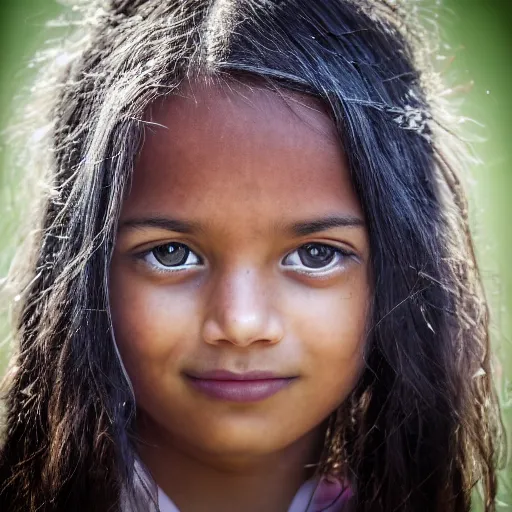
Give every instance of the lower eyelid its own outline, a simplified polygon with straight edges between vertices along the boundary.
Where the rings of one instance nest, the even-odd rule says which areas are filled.
[[[148,261],[145,258],[145,254],[136,258],[137,262],[145,267],[145,269],[151,272],[159,274],[168,274],[179,273],[185,271],[191,271],[196,269],[202,266],[202,264],[184,265],[173,267],[167,267],[158,265]]]

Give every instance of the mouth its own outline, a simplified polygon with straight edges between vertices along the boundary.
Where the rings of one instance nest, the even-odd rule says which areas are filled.
[[[187,373],[185,376],[189,384],[196,390],[212,399],[242,403],[260,401],[269,398],[288,386],[298,378],[296,377],[284,377],[271,372],[257,371],[242,373],[238,373],[222,370],[214,370],[214,371],[198,373]]]

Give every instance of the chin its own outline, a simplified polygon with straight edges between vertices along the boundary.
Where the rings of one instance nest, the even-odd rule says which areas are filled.
[[[253,417],[241,419],[211,423],[208,428],[193,432],[187,432],[187,442],[195,446],[199,450],[212,456],[225,458],[242,459],[249,457],[265,456],[282,451],[307,435],[311,430],[306,428],[304,432],[294,429],[280,421],[265,421]]]
[[[220,455],[228,457],[243,457],[265,455],[282,450],[289,444],[293,443],[295,439],[276,439],[275,433],[270,439],[261,429],[254,427],[251,432],[232,430],[228,432],[219,432],[217,436],[216,433],[211,431],[207,439],[201,438],[196,438],[195,441],[200,449],[213,455]]]

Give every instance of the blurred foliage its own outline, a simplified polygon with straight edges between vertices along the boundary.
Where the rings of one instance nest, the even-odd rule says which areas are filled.
[[[474,166],[470,182],[470,201],[472,228],[476,241],[479,263],[491,306],[493,343],[497,361],[497,377],[504,418],[509,432],[512,425],[512,270],[511,252],[512,248],[512,202],[508,199],[512,189],[512,145],[509,141],[512,133],[512,63],[510,59],[512,47],[512,3],[507,0],[446,0],[442,2],[425,0],[426,15],[432,18],[440,28],[443,41],[447,43],[438,59],[446,81],[454,87],[451,94],[461,116],[469,124],[463,130],[479,140],[472,145],[483,163]],[[57,18],[62,8],[52,0],[2,0],[0,4],[0,46],[2,53],[0,68],[0,127],[10,126],[16,108],[30,96],[30,82],[34,75],[30,63],[34,54],[46,41],[60,36],[63,28],[47,26],[47,20]],[[16,207],[17,178],[11,165],[14,155],[4,131],[0,151],[0,239],[3,243],[0,253],[0,277],[5,275],[15,249],[20,215]],[[512,511],[512,469],[509,464],[501,474],[499,511]],[[0,376],[5,368],[9,352],[8,321],[4,314],[0,319],[0,334],[5,341],[0,347]],[[512,455],[512,443],[509,435],[509,460]],[[429,3],[436,4],[436,9],[431,11]],[[476,502],[475,511],[481,507]]]

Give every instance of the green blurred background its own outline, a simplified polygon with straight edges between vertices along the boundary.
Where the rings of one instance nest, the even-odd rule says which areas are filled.
[[[464,131],[474,139],[473,147],[483,162],[472,167],[470,182],[470,201],[472,228],[476,241],[479,263],[491,305],[493,346],[498,360],[498,385],[509,437],[509,460],[512,455],[512,315],[512,202],[509,197],[512,193],[512,19],[512,0],[445,0],[428,15],[437,22],[446,45],[439,59],[439,66],[448,83],[454,87],[452,101],[457,104],[461,116],[478,122],[466,121]],[[4,130],[12,124],[15,111],[30,95],[30,83],[34,73],[29,61],[47,40],[60,37],[65,29],[55,22],[48,25],[48,20],[57,20],[63,8],[52,0],[0,0],[0,129]],[[20,148],[13,146],[7,133],[3,131],[0,152],[0,277],[5,276],[16,245],[19,212],[16,206],[17,177],[12,162]],[[512,470],[510,462],[500,476],[500,511],[512,511]],[[5,340],[0,346],[0,377],[4,371],[9,353],[8,323],[4,314],[0,319],[0,336]],[[421,3],[426,9],[439,2],[427,0]],[[474,510],[481,509],[477,503]]]

